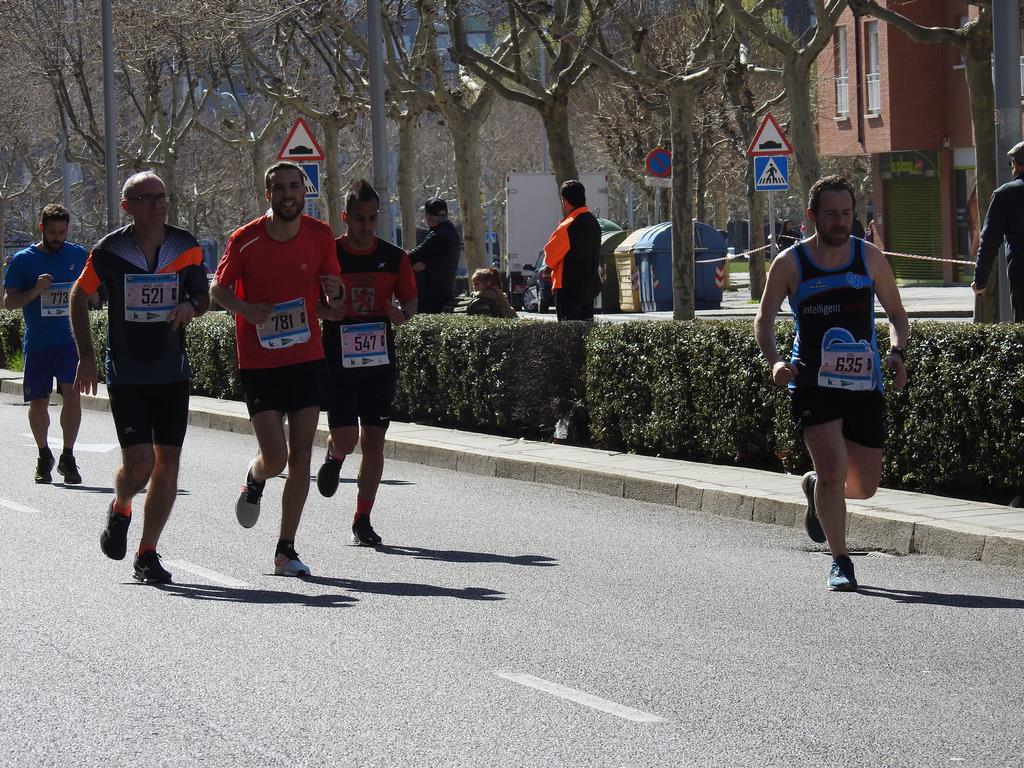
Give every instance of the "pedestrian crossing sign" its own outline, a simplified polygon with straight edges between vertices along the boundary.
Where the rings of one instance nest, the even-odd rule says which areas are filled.
[[[783,191],[788,190],[788,163],[789,157],[784,155],[772,155],[768,156],[754,156],[754,191]]]

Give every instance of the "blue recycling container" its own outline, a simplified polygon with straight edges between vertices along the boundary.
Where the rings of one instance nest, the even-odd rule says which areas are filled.
[[[699,310],[704,309],[717,309],[721,307],[725,274],[728,272],[728,262],[723,260],[727,252],[727,241],[721,232],[702,222],[694,221],[695,273],[695,308]]]
[[[646,228],[636,233],[633,249],[639,276],[640,305],[644,312],[673,310],[672,285],[672,251],[671,246],[672,226],[669,221]],[[695,309],[717,309],[721,307],[723,289],[718,275],[728,270],[727,262],[723,261],[727,251],[726,239],[716,229],[701,222],[694,221],[695,277]]]

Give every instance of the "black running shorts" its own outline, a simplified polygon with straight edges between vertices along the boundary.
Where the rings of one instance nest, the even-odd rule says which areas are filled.
[[[190,385],[188,380],[155,384],[112,384],[107,387],[110,409],[114,420],[119,442],[122,448],[143,444],[163,445],[181,447],[187,428]]]
[[[358,369],[346,369],[336,362],[328,365],[328,421],[330,428],[362,426],[387,428],[390,424],[392,403],[395,395],[397,374],[394,364]]]
[[[799,429],[841,419],[843,438],[865,447],[882,449],[884,440],[883,426],[884,412],[884,402],[882,393],[876,390],[857,392],[844,391],[821,387],[794,388],[791,392],[791,403],[793,419]]]
[[[310,407],[321,407],[323,400],[323,359],[274,368],[240,370],[240,378],[250,418],[259,412],[272,411],[283,413],[295,412]]]

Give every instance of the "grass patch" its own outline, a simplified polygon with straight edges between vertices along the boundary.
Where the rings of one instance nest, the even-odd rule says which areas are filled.
[[[12,351],[7,360],[7,368],[12,371],[22,372],[24,368],[23,352],[19,351]]]

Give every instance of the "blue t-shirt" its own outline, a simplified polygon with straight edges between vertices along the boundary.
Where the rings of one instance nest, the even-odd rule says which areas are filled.
[[[33,245],[18,252],[13,257],[4,276],[3,287],[22,292],[34,289],[41,274],[50,274],[53,278],[53,284],[50,289],[23,307],[25,326],[23,349],[25,353],[74,343],[67,308],[71,288],[83,270],[88,256],[87,251],[79,245],[66,242],[56,254]]]

